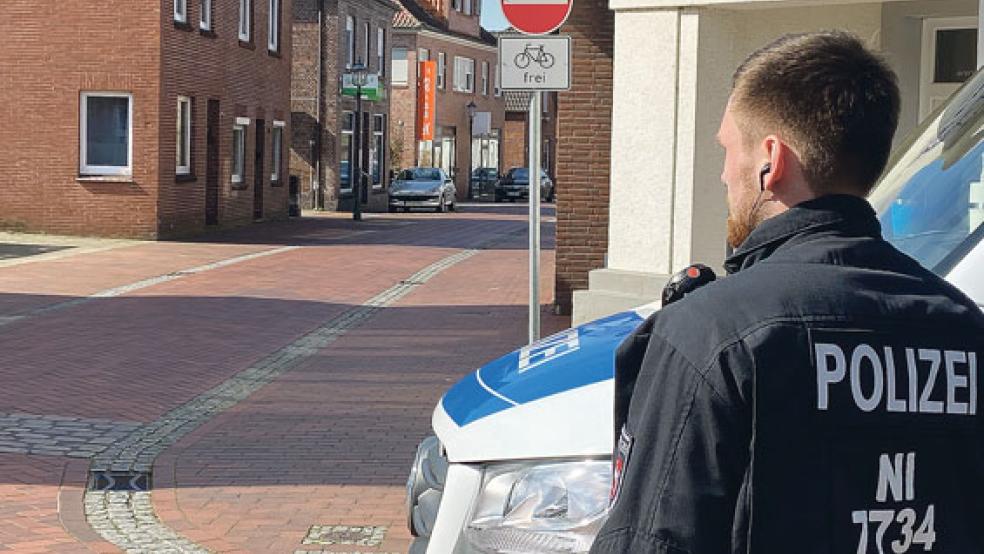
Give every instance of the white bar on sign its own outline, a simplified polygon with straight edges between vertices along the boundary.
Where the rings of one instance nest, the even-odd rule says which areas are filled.
[[[508,5],[564,5],[568,4],[568,0],[502,0],[502,3]]]

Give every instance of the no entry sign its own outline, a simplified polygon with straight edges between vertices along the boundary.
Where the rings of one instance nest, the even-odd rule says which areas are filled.
[[[514,28],[522,33],[535,35],[551,33],[560,27],[567,19],[571,12],[573,0],[500,0],[505,17]]]

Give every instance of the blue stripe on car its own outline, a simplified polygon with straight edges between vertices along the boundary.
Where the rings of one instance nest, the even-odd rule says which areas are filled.
[[[520,371],[522,350],[515,351],[480,368],[481,383],[475,372],[469,375],[450,389],[442,400],[443,408],[455,423],[462,426],[513,407],[504,397],[521,405],[542,399],[552,395],[611,379],[614,373],[614,353],[619,344],[644,320],[634,312],[624,312],[577,327],[577,348],[570,348],[565,332],[544,339],[531,347],[532,354],[524,358],[524,370]],[[537,357],[545,351],[547,358]]]

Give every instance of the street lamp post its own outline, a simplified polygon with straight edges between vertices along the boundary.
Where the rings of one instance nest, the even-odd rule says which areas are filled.
[[[363,178],[362,165],[362,88],[367,84],[368,72],[366,67],[360,60],[352,66],[353,82],[356,88],[356,108],[354,132],[355,145],[353,159],[353,167],[350,171],[350,178],[354,177],[353,188],[353,220],[357,221],[362,219],[361,207],[362,201]]]
[[[477,110],[477,106],[472,100],[467,104],[466,108],[469,119],[469,131],[468,146],[469,156],[468,187],[467,198],[471,201],[473,198],[472,176],[474,169],[473,150],[473,146],[474,134],[473,136],[474,118]]]

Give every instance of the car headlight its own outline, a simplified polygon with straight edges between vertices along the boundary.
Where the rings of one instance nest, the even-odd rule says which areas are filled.
[[[578,553],[587,552],[608,515],[608,505],[611,477],[611,462],[607,460],[592,460],[553,463],[538,465],[525,464],[491,465],[486,471],[481,492],[470,520],[464,532],[472,547],[480,552],[492,554],[549,553]]]

